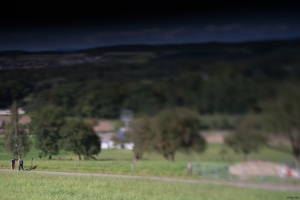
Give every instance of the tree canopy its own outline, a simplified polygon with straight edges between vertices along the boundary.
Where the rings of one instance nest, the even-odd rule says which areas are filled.
[[[265,123],[267,124],[268,130],[276,133],[282,135],[287,138],[290,142],[295,163],[298,163],[300,154],[300,88],[299,83],[294,83],[288,82],[290,83],[285,83],[279,86],[277,96],[271,100],[263,103],[264,112],[265,116]]]
[[[50,160],[52,157],[52,155],[57,155],[59,152],[60,148],[61,134],[61,130],[65,123],[65,115],[62,109],[51,105],[48,105],[32,116],[31,128],[31,132],[35,137],[36,147],[41,150],[40,154],[41,158],[48,155]]]
[[[126,141],[130,141],[134,143],[133,151],[134,153],[134,160],[140,159],[143,155],[146,152],[150,152],[152,147],[153,136],[151,128],[151,119],[148,117],[144,117],[133,121],[132,126],[132,130],[129,134],[125,134],[125,139]]]
[[[134,123],[131,139],[132,142],[134,142],[134,149],[135,157],[149,150],[155,150],[162,154],[165,158],[174,161],[176,151],[181,151],[190,152],[191,150],[200,153],[204,151],[206,146],[206,142],[204,138],[200,135],[199,130],[199,116],[194,112],[190,110],[182,108],[177,108],[171,109],[164,110],[159,113],[152,118],[151,119],[147,118],[142,119],[138,122]]]
[[[194,150],[199,153],[204,151],[206,143],[204,138],[200,135],[199,130],[200,120],[199,122],[199,117],[196,113],[184,108],[176,108],[174,109],[161,111],[158,115],[155,116],[151,125],[154,136],[153,143],[156,149],[168,159],[174,161],[175,152],[180,149],[189,150]]]
[[[261,132],[261,126],[259,121],[255,119],[251,118],[244,117],[239,123],[237,126],[235,131],[225,137],[225,144],[229,146],[231,148],[237,153],[241,152],[243,156],[243,160],[246,161],[247,159],[247,155],[253,152],[257,152],[261,146],[265,144],[267,140],[266,136]]]
[[[94,158],[93,157],[94,155],[98,155],[99,154],[101,149],[100,146],[100,139],[89,124],[84,123],[82,120],[76,121],[71,120],[73,121],[68,121],[63,128],[62,133],[62,145],[65,150],[70,151],[78,155],[80,161],[82,156],[86,159]]]
[[[18,104],[15,100],[11,108],[11,122],[5,123],[2,125],[3,133],[3,139],[1,143],[5,151],[15,157],[22,157],[26,155],[29,151],[30,149],[31,143],[29,139],[28,126],[27,124],[19,124],[18,121],[19,117],[17,107],[18,109]]]

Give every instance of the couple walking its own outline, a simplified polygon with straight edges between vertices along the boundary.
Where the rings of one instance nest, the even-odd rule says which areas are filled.
[[[21,157],[19,157],[18,161],[18,165],[19,171],[21,168],[24,172],[23,164],[23,161]],[[16,159],[12,158],[11,163],[11,168],[14,172],[15,170],[15,160]]]

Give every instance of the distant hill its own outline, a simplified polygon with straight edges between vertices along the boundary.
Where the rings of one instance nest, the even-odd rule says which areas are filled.
[[[16,51],[0,52],[0,94],[0,108],[8,109],[16,95],[24,100],[22,107],[28,112],[33,112],[45,105],[50,104],[61,106],[66,110],[68,116],[96,116],[106,118],[118,118],[120,108],[129,108],[140,114],[146,113],[150,115],[155,114],[158,110],[172,106],[181,106],[192,107],[203,113],[219,113],[240,114],[250,110],[261,111],[257,102],[262,98],[269,98],[277,91],[272,88],[284,81],[299,81],[300,73],[300,39],[294,40],[263,41],[236,43],[222,43],[218,42],[195,44],[138,45],[123,45],[85,49],[74,52],[53,51],[37,52]]]
[[[124,45],[100,47],[80,50],[69,50],[46,51],[32,52],[16,50],[14,51],[4,51],[0,52],[0,69],[27,68],[56,67],[59,66],[73,66],[81,64],[115,64],[140,64],[170,62],[196,62],[201,63],[248,60],[257,60],[263,58],[272,57],[283,58],[300,57],[300,39],[284,40],[258,41],[232,43],[213,42],[207,43],[170,44],[158,45]]]
[[[118,45],[99,47],[94,48],[80,49],[61,49],[50,51],[26,51],[20,50],[0,51],[0,56],[9,56],[13,55],[18,56],[24,55],[61,54],[66,54],[71,52],[78,53],[96,54],[98,55],[107,52],[128,52],[137,51],[142,52],[153,51],[157,52],[166,51],[172,51],[176,50],[180,51],[184,51],[201,52],[209,50],[209,51],[214,50],[221,50],[230,47],[234,48],[243,47],[248,47],[252,49],[263,48],[263,50],[271,49],[275,47],[279,47],[282,45],[290,47],[295,47],[299,48],[300,43],[300,39],[295,39],[291,40],[278,40],[256,41],[230,43],[220,42],[196,43],[176,44],[151,45],[139,44]]]
[[[9,51],[0,51],[0,57],[17,56],[35,55],[54,54],[61,54],[65,52],[57,51],[31,51],[15,50],[11,50]]]

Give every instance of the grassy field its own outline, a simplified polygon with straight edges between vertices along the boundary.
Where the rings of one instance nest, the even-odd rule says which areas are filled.
[[[230,150],[222,159],[220,152],[222,145],[216,144],[209,144],[205,152],[201,154],[192,154],[176,153],[174,162],[167,161],[160,155],[156,153],[145,154],[142,159],[135,164],[134,172],[131,168],[131,164],[133,155],[132,151],[119,149],[114,149],[102,150],[95,160],[83,160],[79,161],[78,157],[69,152],[61,152],[58,156],[53,156],[53,160],[38,157],[38,150],[34,148],[24,157],[24,162],[25,172],[0,171],[0,199],[79,199],[212,199],[241,199],[245,200],[274,199],[286,199],[289,197],[300,198],[300,192],[289,192],[265,190],[266,189],[240,188],[231,186],[193,183],[171,182],[145,179],[100,177],[86,176],[55,175],[36,173],[30,173],[31,167],[35,170],[39,170],[69,172],[84,172],[114,174],[122,174],[146,176],[175,177],[194,179],[200,179],[195,175],[187,175],[186,167],[188,162],[201,162],[223,164],[237,163],[241,161],[241,155],[237,155]],[[280,163],[289,161],[291,157],[289,154],[277,152],[264,147],[259,154],[253,154],[249,156],[249,160],[266,160]],[[5,169],[9,169],[11,156],[6,153],[0,145],[0,168]],[[33,162],[31,166],[31,160],[33,157]]]
[[[170,199],[174,200],[185,199],[194,199],[217,200],[221,199],[240,200],[263,200],[286,199],[289,197],[296,197],[300,198],[300,192],[294,192],[276,191],[247,188],[240,188],[229,186],[213,185],[209,184],[191,183],[172,182],[141,179],[129,179],[102,177],[68,176],[70,175],[55,175],[39,174],[27,172],[0,172],[0,189],[1,199],[73,199],[114,199],[118,200],[123,199],[153,199],[157,200],[162,199]]]
[[[53,156],[53,160],[49,160],[46,158],[38,158],[38,150],[34,148],[23,158],[24,162],[24,166],[26,170],[30,170],[32,168],[36,170],[61,171],[72,172],[90,172],[97,173],[120,174],[129,174],[149,176],[176,177],[180,177],[191,178],[191,176],[187,174],[187,164],[190,162],[199,162],[223,164],[233,164],[241,161],[241,155],[237,155],[233,151],[228,150],[227,154],[222,157],[219,153],[223,145],[213,144],[209,144],[205,152],[201,154],[186,154],[178,152],[175,156],[175,162],[171,162],[164,159],[162,155],[155,153],[145,154],[142,159],[136,163],[133,171],[131,165],[133,154],[131,150],[113,149],[102,150],[100,154],[96,158],[96,160],[83,160],[79,161],[77,156],[69,152],[61,152],[58,156]],[[264,147],[259,154],[252,154],[249,156],[249,160],[265,160],[279,163],[291,161],[291,155],[285,153],[281,153]],[[5,169],[10,169],[10,164],[11,156],[6,153],[0,145],[0,168]],[[31,159],[34,160],[31,166]]]

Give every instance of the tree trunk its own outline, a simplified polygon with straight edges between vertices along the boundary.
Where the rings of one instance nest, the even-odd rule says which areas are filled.
[[[169,157],[170,161],[174,162],[174,153],[173,152],[169,154]]]
[[[299,166],[300,162],[299,161],[299,156],[294,156],[294,160],[295,166]]]
[[[136,162],[138,158],[138,154],[136,153],[134,153],[134,155],[133,159],[131,163],[131,170],[134,171],[135,165]]]
[[[242,153],[243,157],[243,161],[246,162],[247,160],[247,154],[244,152]]]
[[[52,158],[52,154],[49,154],[49,158],[47,159],[51,160]]]
[[[79,158],[79,160],[81,160],[81,156],[82,155],[78,154]]]
[[[294,163],[297,167],[299,164],[300,148],[300,142],[299,136],[300,138],[299,134],[298,136],[299,132],[297,132],[293,134],[293,131],[290,131],[290,133],[289,137],[292,148],[294,160]]]
[[[299,164],[299,159],[300,149],[293,146],[293,152],[294,162],[297,167]]]
[[[133,163],[137,163],[136,162],[138,158],[138,156],[139,155],[135,154],[133,159]]]

